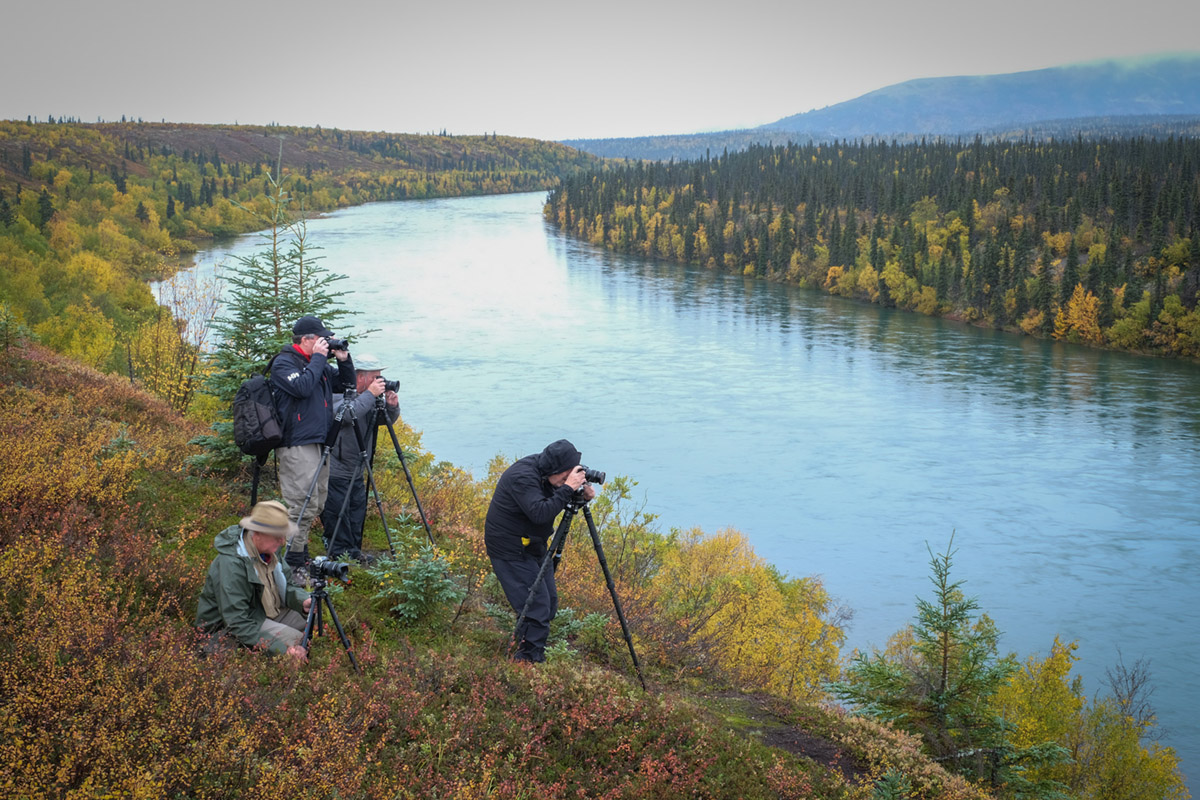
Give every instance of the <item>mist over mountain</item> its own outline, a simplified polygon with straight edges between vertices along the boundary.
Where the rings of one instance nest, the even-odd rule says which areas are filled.
[[[1013,136],[1075,136],[1200,134],[1200,52],[1084,63],[1017,73],[920,79],[891,85],[836,105],[789,116],[754,129],[688,135],[564,141],[569,145],[600,156],[651,159],[694,158],[758,144],[803,143],[836,139],[891,138],[904,141],[925,136],[983,135],[994,138]]]

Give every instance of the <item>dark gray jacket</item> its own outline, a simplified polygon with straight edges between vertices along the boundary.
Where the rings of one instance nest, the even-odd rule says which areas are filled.
[[[350,427],[351,416],[347,412],[342,419],[342,428],[330,452],[330,478],[348,479],[352,477],[359,460],[360,452],[354,432]],[[376,401],[375,397],[367,391],[356,395],[352,405],[357,426],[367,448],[367,458],[372,456],[372,444],[371,429],[368,425],[369,420],[373,423],[382,423],[382,419],[377,419],[378,412],[374,412]],[[385,406],[388,421],[393,423],[399,418],[399,406]],[[334,416],[338,413],[344,398],[344,393],[335,393],[332,397]],[[390,436],[385,429],[379,431],[380,440],[390,444]],[[366,470],[360,470],[360,478]]]

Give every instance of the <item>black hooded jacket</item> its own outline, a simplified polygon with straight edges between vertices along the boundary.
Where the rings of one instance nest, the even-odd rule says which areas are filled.
[[[501,475],[490,503],[485,522],[485,546],[490,557],[508,560],[522,559],[526,554],[541,558],[545,552],[546,542],[553,533],[553,521],[566,507],[574,492],[567,484],[555,488],[547,481],[548,477],[572,468],[580,463],[581,455],[569,441],[563,439],[550,444],[542,452],[519,459]],[[531,540],[527,548],[522,542],[522,537]]]

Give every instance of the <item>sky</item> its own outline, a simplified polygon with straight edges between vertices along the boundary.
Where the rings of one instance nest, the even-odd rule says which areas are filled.
[[[682,0],[606,0],[584,4],[567,0],[423,0],[342,0],[338,1],[214,0],[202,3],[167,0],[0,0],[6,35],[0,54],[0,119],[70,116],[86,121],[134,118],[183,122],[305,125],[411,133],[500,134],[558,140],[686,133],[756,126],[914,78],[1015,72],[1101,59],[1199,50],[1200,3],[1195,0],[1140,0],[1109,8],[1092,0],[1012,0],[1006,3],[936,0],[902,2],[741,0],[714,5]]]

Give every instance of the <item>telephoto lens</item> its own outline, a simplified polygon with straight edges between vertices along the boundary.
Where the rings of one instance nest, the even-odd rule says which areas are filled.
[[[318,556],[310,562],[309,573],[315,577],[338,580],[344,582],[349,580],[349,564],[332,560],[324,556]]]
[[[600,485],[604,484],[606,476],[605,472],[594,470],[584,466],[586,482]]]

